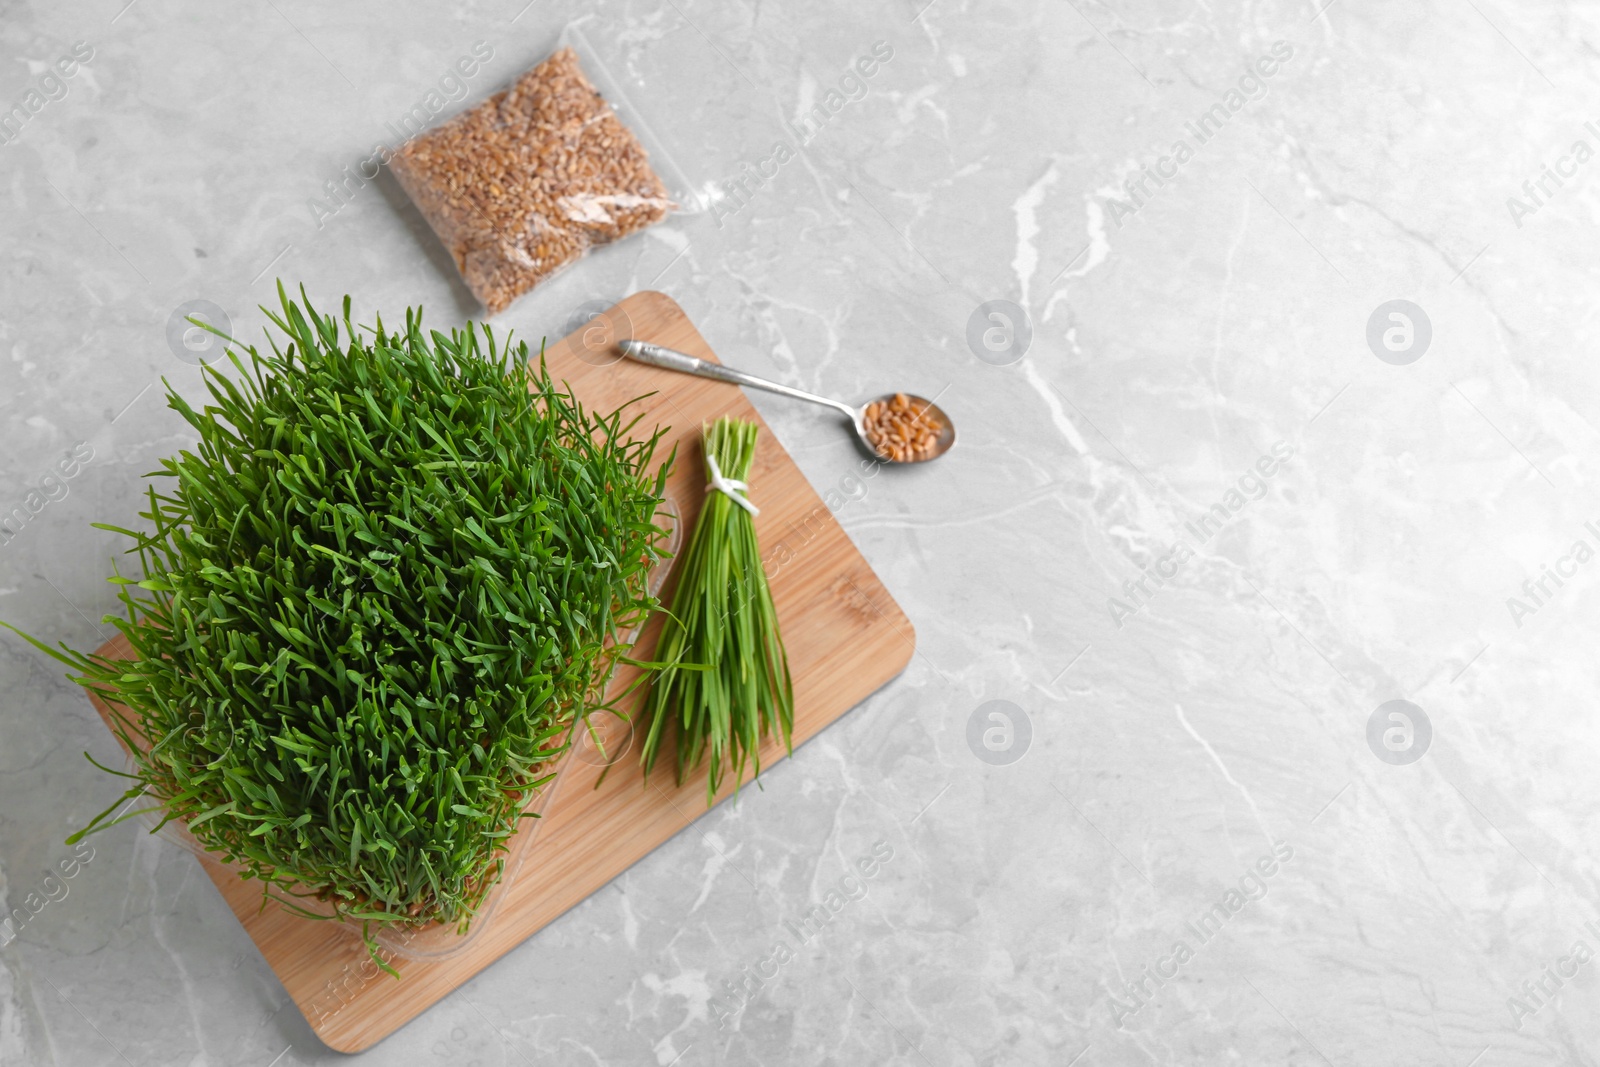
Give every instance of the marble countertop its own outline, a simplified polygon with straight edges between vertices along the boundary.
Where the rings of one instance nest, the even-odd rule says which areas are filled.
[[[0,23],[0,262],[0,522],[0,618],[84,650],[105,639],[115,538],[89,523],[133,520],[145,472],[189,442],[159,383],[199,396],[198,362],[165,332],[175,309],[204,299],[255,338],[276,276],[380,310],[422,301],[438,324],[479,314],[445,253],[391,179],[332,190],[436,86],[457,112],[544,57],[575,18],[632,92],[703,207],[587,257],[500,316],[524,335],[561,334],[580,307],[653,287],[675,297],[726,361],[806,389],[852,399],[892,386],[940,398],[960,424],[961,445],[939,463],[858,484],[850,441],[804,405],[752,396],[816,487],[843,487],[835,514],[917,626],[919,650],[906,673],[765,776],[765,788],[713,812],[359,1060],[383,1065],[696,1064],[1425,1064],[1453,1067],[1600,1063],[1600,865],[1586,835],[1600,807],[1594,628],[1600,620],[1595,343],[1600,152],[1600,9],[1565,2],[1329,0],[824,4],[462,2],[200,4],[197,0],[96,0],[83,5],[12,3]],[[282,1066],[344,1061],[319,1042],[191,856],[126,827],[77,852],[61,842],[121,791],[83,758],[114,759],[115,744],[62,670],[10,636],[0,642],[0,902],[0,1064]],[[790,932],[874,848],[890,855],[811,939]],[[459,90],[445,78],[478,45],[492,54]]]

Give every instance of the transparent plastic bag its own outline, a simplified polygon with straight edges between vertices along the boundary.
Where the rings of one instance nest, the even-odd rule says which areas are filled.
[[[694,201],[676,167],[666,157],[580,32],[569,26],[553,55],[478,105],[401,146],[390,162],[394,175],[451,254],[467,286],[493,315],[594,247],[644,229]]]

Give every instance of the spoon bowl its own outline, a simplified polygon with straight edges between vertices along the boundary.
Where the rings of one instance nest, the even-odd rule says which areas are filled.
[[[930,400],[912,394],[888,393],[870,400],[855,412],[852,423],[858,441],[867,452],[881,462],[901,464],[924,463],[938,458],[955,445],[955,427],[947,414]],[[907,440],[902,443],[895,431],[895,423],[885,421],[881,415],[875,421],[872,416],[879,412],[896,412],[896,403],[901,404],[899,424],[908,427]]]
[[[896,465],[927,462],[946,454],[955,443],[955,427],[948,415],[930,400],[904,393],[887,393],[856,407],[825,397],[751,375],[720,364],[700,359],[675,350],[628,338],[617,343],[624,355],[638,362],[697,376],[752,387],[829,407],[848,417],[859,444],[877,461]]]

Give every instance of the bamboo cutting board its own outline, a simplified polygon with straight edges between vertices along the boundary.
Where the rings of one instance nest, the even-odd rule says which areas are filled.
[[[377,973],[350,927],[298,918],[272,904],[262,909],[260,883],[242,881],[234,868],[208,859],[203,866],[317,1035],[334,1050],[353,1053],[373,1046],[635,863],[705,812],[705,769],[678,788],[672,784],[673,752],[664,748],[648,787],[637,763],[637,739],[596,788],[600,766],[572,759],[520,872],[479,935],[458,955],[439,961],[394,959],[401,981]],[[800,745],[902,671],[914,652],[913,628],[779,442],[762,423],[750,495],[762,508],[756,524],[789,656],[795,691],[794,745]],[[589,408],[605,412],[647,392],[640,432],[658,422],[671,427],[659,455],[677,441],[679,460],[667,489],[680,507],[684,546],[703,499],[704,475],[697,441],[701,425],[725,414],[761,421],[742,389],[623,360],[612,342],[629,337],[665,345],[711,361],[717,358],[675,301],[659,292],[633,295],[546,351],[552,375]],[[764,767],[783,757],[782,743],[769,738],[761,753]],[[99,650],[105,656],[126,656],[129,648],[120,636]],[[654,647],[655,626],[645,632],[640,650]],[[110,708],[90,697],[109,726]],[[718,802],[733,792],[730,775]],[[625,668],[615,684],[632,680]]]

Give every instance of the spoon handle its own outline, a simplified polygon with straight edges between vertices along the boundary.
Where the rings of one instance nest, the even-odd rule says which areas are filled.
[[[639,362],[679,372],[764,390],[830,407],[843,413],[853,421],[857,418],[855,410],[846,404],[792,387],[764,379],[715,363],[700,359],[665,347],[630,339],[619,342],[619,346],[625,355]]]

